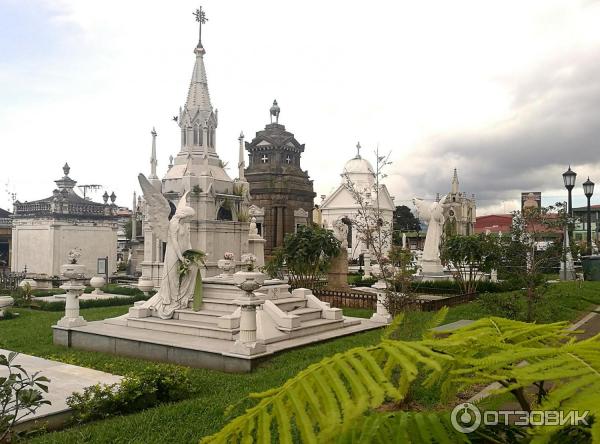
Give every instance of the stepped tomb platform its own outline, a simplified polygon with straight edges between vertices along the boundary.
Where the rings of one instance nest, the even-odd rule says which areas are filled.
[[[246,295],[235,283],[232,275],[222,275],[203,279],[203,302],[198,310],[193,310],[191,301],[188,308],[176,310],[171,319],[162,319],[153,315],[150,310],[142,307],[143,302],[137,302],[124,316],[91,322],[79,327],[69,328],[53,326],[54,343],[78,349],[103,352],[151,360],[230,372],[249,372],[260,362],[278,352],[380,327],[384,324],[366,319],[343,316],[341,310],[319,300],[310,290],[301,288],[290,291],[290,286],[283,280],[267,280],[254,293],[259,303],[256,307],[256,347],[250,350],[240,343],[241,300]]]

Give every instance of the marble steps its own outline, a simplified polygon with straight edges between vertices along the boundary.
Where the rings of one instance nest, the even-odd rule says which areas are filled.
[[[316,319],[300,323],[300,327],[289,329],[278,328],[283,332],[288,334],[288,339],[322,333],[329,331],[360,324],[361,320],[351,320],[343,319],[337,320]]]
[[[205,298],[202,301],[202,306],[200,311],[211,311],[222,312],[225,314],[232,314],[239,306],[235,303],[231,299]]]
[[[305,307],[286,312],[290,314],[299,316],[302,323],[316,319],[320,319],[322,311],[320,308],[311,308]]]
[[[153,317],[148,317],[144,318],[129,318],[127,322],[128,326],[130,327],[188,335],[219,339],[230,340],[234,340],[234,335],[238,333],[240,329],[229,329],[221,328],[212,323],[174,319],[165,320]]]
[[[201,322],[213,324],[217,325],[218,318],[226,315],[230,315],[232,312],[224,311],[216,311],[203,309],[196,312],[188,310],[175,310],[174,319],[186,321]]]
[[[285,312],[290,312],[297,309],[306,308],[307,300],[303,297],[290,297],[286,298],[274,299],[271,300],[274,304],[278,306],[278,308]]]

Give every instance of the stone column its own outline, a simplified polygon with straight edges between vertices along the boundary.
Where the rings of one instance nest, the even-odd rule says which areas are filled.
[[[85,289],[85,286],[80,284],[76,279],[81,278],[84,266],[75,264],[68,264],[62,266],[63,275],[71,280],[60,287],[66,291],[65,316],[57,322],[57,326],[65,328],[72,328],[86,325],[87,323],[83,317],[79,315],[79,298]]]
[[[234,353],[248,356],[263,353],[266,351],[265,345],[256,341],[257,324],[256,313],[256,308],[265,302],[257,298],[254,292],[263,285],[265,277],[264,273],[256,272],[238,272],[233,275],[238,288],[245,292],[244,296],[234,301],[237,304],[241,307],[240,328],[239,338],[234,345]]]
[[[283,244],[284,236],[284,207],[278,206],[277,208],[276,206],[277,214],[276,239],[276,245],[274,246],[280,246]]]
[[[377,298],[376,313],[369,319],[373,322],[388,324],[392,322],[393,317],[389,312],[386,307],[387,299],[387,295],[386,291],[387,287],[386,283],[382,280],[380,280],[371,287],[376,289],[377,294]]]
[[[369,250],[365,250],[363,251],[364,269],[364,278],[370,278],[371,276],[371,256]]]

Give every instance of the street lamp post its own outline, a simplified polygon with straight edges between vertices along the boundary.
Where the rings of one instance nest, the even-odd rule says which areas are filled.
[[[571,219],[573,215],[572,210],[572,191],[575,185],[576,178],[577,174],[571,169],[569,164],[568,170],[563,173],[563,177],[564,185],[568,192],[568,215]],[[573,224],[569,223],[568,230],[569,234],[569,238],[571,239],[573,238],[572,225]]]
[[[591,221],[591,198],[593,194],[594,190],[594,184],[588,177],[587,181],[583,183],[584,194],[587,198],[587,244],[588,254],[591,255],[592,253],[592,244]]]

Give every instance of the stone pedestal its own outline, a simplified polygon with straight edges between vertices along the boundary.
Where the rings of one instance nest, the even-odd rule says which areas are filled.
[[[255,266],[260,268],[264,266],[265,263],[264,258],[264,252],[266,240],[261,237],[258,233],[256,222],[256,218],[252,217],[250,224],[248,240],[248,245],[249,253],[253,254],[256,258]]]
[[[424,276],[440,276],[444,275],[444,270],[440,260],[439,259],[435,260],[427,260],[423,259],[421,264],[422,272],[421,274]]]
[[[366,279],[371,277],[371,256],[369,251],[365,250],[364,252],[363,250],[364,269],[364,273],[363,277]]]
[[[85,288],[85,286],[70,281],[59,288],[65,289],[67,293],[66,293],[65,316],[58,321],[57,325],[64,328],[70,328],[83,326],[87,324],[87,322],[83,317],[79,315],[79,299]]]
[[[377,296],[376,313],[369,319],[373,322],[388,324],[392,322],[393,317],[389,312],[386,307],[387,297],[386,291],[387,285],[383,280],[380,280],[371,287],[377,290]]]
[[[348,254],[346,248],[341,248],[340,253],[337,257],[333,258],[331,262],[331,267],[328,276],[328,287],[335,288],[344,288],[348,287],[347,274],[348,276]]]
[[[66,264],[61,267],[62,274],[70,280],[59,288],[66,290],[65,316],[57,322],[58,327],[69,328],[78,327],[86,325],[87,323],[83,317],[79,315],[79,298],[85,289],[85,286],[77,282],[83,278],[85,270],[85,266],[77,264]]]
[[[234,343],[234,353],[248,356],[266,352],[266,348],[264,344],[258,343],[256,335],[257,329],[256,311],[257,307],[263,304],[264,300],[257,298],[254,292],[263,285],[265,278],[265,274],[258,272],[239,272],[234,274],[233,278],[239,288],[245,292],[245,297],[233,301],[241,307],[240,324],[240,331],[238,340]]]

